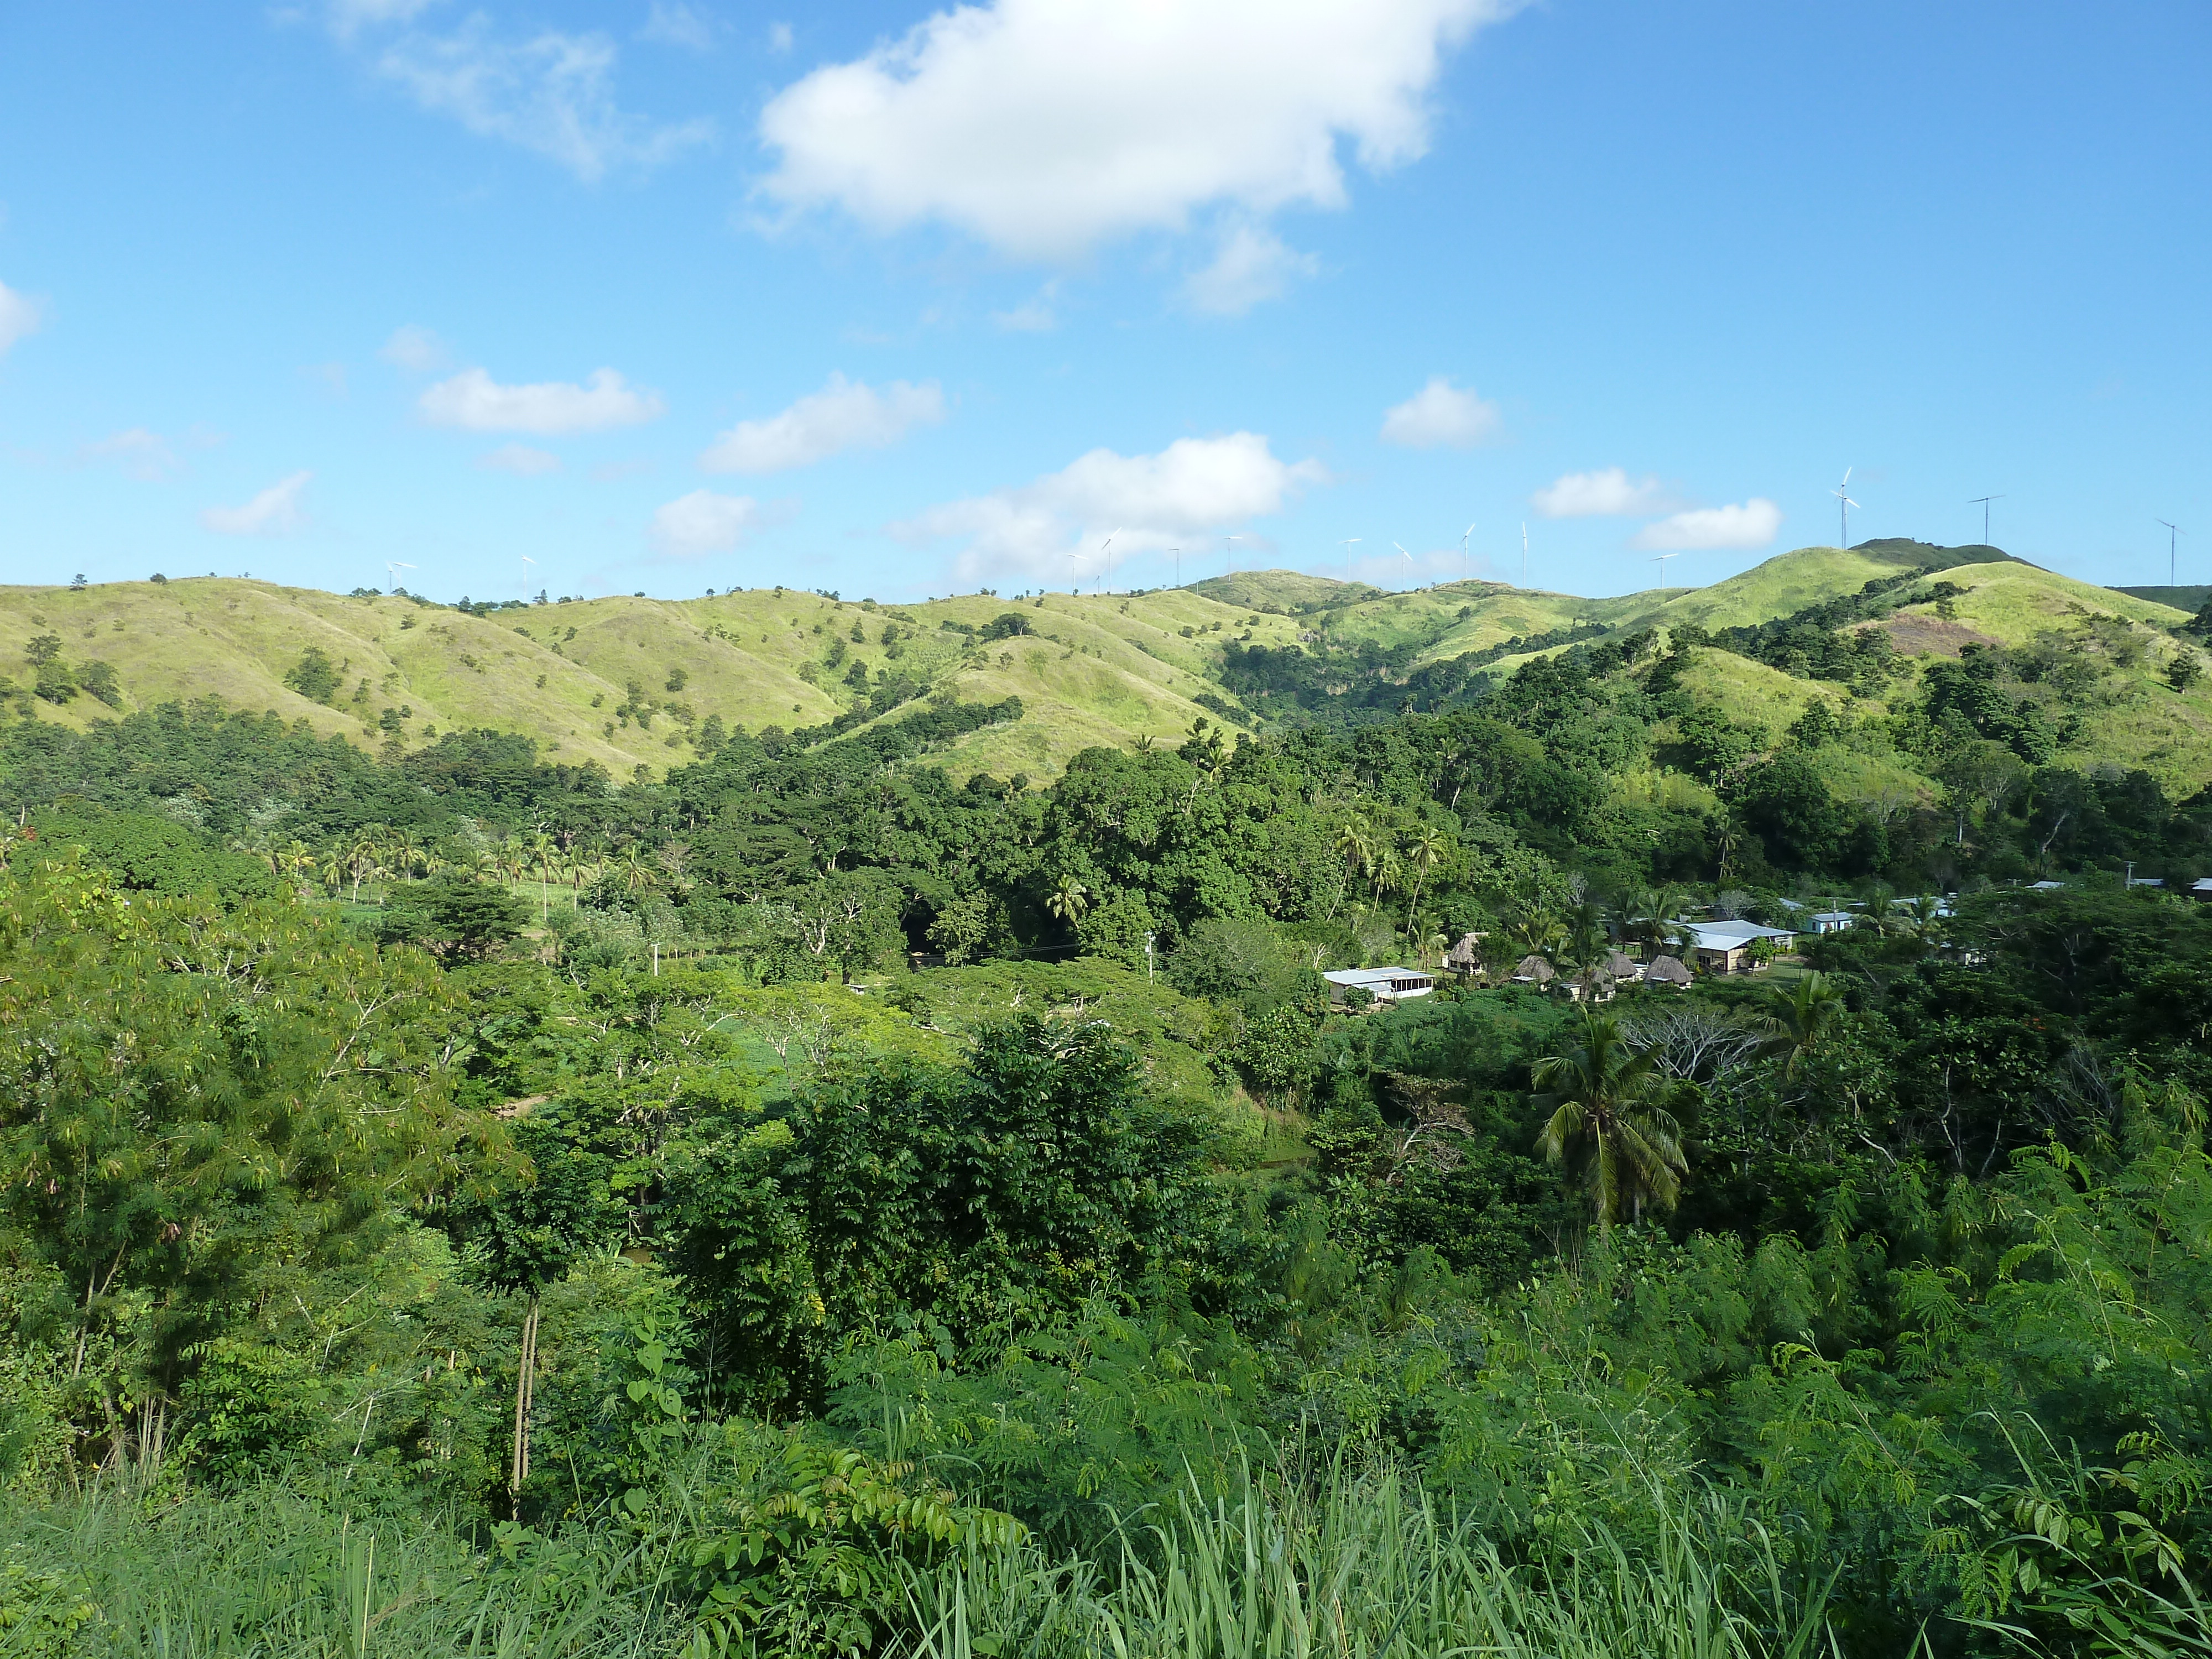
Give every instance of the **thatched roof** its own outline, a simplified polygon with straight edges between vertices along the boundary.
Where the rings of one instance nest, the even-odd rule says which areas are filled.
[[[1455,969],[1472,969],[1480,965],[1479,945],[1480,936],[1472,931],[1463,934],[1447,953],[1445,959],[1446,964]]]
[[[1556,970],[1551,963],[1540,955],[1531,954],[1522,960],[1516,969],[1512,978],[1516,981],[1528,981],[1540,984],[1547,983],[1556,977]]]
[[[1647,982],[1686,986],[1692,982],[1693,975],[1680,960],[1672,956],[1663,955],[1657,957],[1646,968],[1644,976]]]
[[[1602,965],[1604,972],[1615,980],[1633,981],[1638,978],[1642,971],[1641,965],[1621,951],[1614,950],[1608,952]]]

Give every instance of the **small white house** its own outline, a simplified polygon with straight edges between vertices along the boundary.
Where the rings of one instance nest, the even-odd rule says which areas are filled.
[[[1322,975],[1329,985],[1332,1003],[1343,1004],[1347,992],[1356,988],[1368,993],[1377,1002],[1392,1002],[1430,994],[1435,986],[1432,977],[1420,971],[1394,966],[1379,968],[1334,970]]]
[[[1817,934],[1826,935],[1846,930],[1854,925],[1857,919],[1854,913],[1840,910],[1816,912],[1810,918],[1811,930]]]

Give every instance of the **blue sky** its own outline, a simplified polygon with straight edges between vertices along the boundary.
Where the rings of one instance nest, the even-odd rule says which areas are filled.
[[[917,4],[340,0],[183,8],[81,0],[0,10],[0,580],[237,573],[342,589],[399,580],[441,599],[797,585],[893,599],[1081,582],[1147,586],[1259,563],[1410,585],[1461,570],[1518,580],[1525,521],[1533,584],[1591,594],[1709,580],[1838,532],[1832,488],[1850,466],[1851,535],[1978,540],[1984,494],[1999,545],[2088,580],[2164,581],[2167,518],[2182,525],[2181,580],[2212,580],[2206,416],[2209,11],[2201,4],[1509,4],[1481,0],[1008,0],[943,13]]]

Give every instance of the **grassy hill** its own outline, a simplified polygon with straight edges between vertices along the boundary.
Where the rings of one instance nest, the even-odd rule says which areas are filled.
[[[2173,789],[2212,782],[2212,679],[2176,691],[2166,679],[2188,613],[2146,596],[2078,582],[1985,548],[1875,542],[1796,550],[1706,587],[1661,589],[1596,599],[1470,580],[1400,593],[1282,570],[1239,573],[1176,590],[1010,600],[979,594],[892,607],[770,588],[674,602],[624,596],[471,614],[398,596],[349,596],[214,577],[67,589],[0,587],[0,668],[26,689],[32,641],[51,635],[67,665],[111,664],[117,685],[112,708],[84,694],[62,704],[18,696],[42,718],[74,726],[169,701],[214,696],[374,745],[397,733],[410,747],[456,727],[489,726],[530,734],[551,757],[596,761],[621,776],[690,762],[708,716],[742,730],[823,726],[855,703],[854,676],[908,675],[933,698],[984,704],[1019,697],[1024,718],[972,732],[932,757],[959,775],[975,770],[1048,780],[1085,746],[1179,739],[1197,718],[1243,717],[1217,678],[1227,645],[1375,647],[1413,666],[1587,625],[1731,628],[1784,617],[1908,570],[1935,568],[1960,592],[1857,626],[1881,628],[1916,667],[1887,697],[1895,706],[1916,695],[1920,669],[1972,643],[2050,647],[2094,662],[2100,674],[2098,711],[2069,761],[2145,766]],[[1747,726],[1779,733],[1815,698],[1850,704],[1838,689],[1713,650],[1688,681],[1697,694]],[[323,652],[339,684],[319,701],[296,689],[296,669],[310,647]],[[1838,787],[1855,793],[1903,787],[1907,780],[1838,761]],[[1510,674],[1527,653],[1498,660],[1489,672]]]

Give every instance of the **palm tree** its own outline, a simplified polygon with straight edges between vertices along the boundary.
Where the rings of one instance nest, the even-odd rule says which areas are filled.
[[[367,830],[357,834],[345,852],[346,869],[353,885],[352,900],[357,903],[360,887],[365,880],[373,879],[381,866],[381,844],[375,831]]]
[[[1636,1049],[1614,1018],[1583,1006],[1576,1044],[1565,1054],[1540,1060],[1531,1070],[1538,1091],[1531,1103],[1552,1111],[1536,1145],[1554,1164],[1576,1164],[1590,1194],[1600,1228],[1607,1231],[1623,1218],[1639,1219],[1646,1205],[1668,1211],[1674,1207],[1686,1170],[1678,1122],[1656,1099],[1658,1080],[1654,1051]]]
[[[639,844],[634,841],[625,846],[614,861],[626,890],[634,894],[656,884],[656,874],[652,864],[645,856]]]
[[[552,836],[541,830],[532,836],[526,846],[526,854],[539,878],[541,886],[541,926],[550,918],[550,880],[560,857],[560,848]]]
[[[1346,861],[1347,878],[1353,873],[1365,874],[1371,869],[1374,854],[1374,842],[1371,830],[1364,817],[1355,814],[1348,817],[1339,826],[1334,837],[1335,850]],[[1342,888],[1332,905],[1328,919],[1332,920],[1344,896]]]
[[[1568,954],[1580,970],[1583,998],[1588,999],[1601,958],[1601,946],[1607,936],[1605,908],[1598,901],[1585,896],[1571,902],[1561,921]]]
[[[1790,986],[1775,985],[1766,988],[1764,1013],[1757,1024],[1767,1034],[1766,1052],[1784,1058],[1784,1076],[1794,1078],[1806,1055],[1838,1024],[1845,1011],[1843,988],[1820,973],[1808,973]]]
[[[1440,860],[1447,847],[1446,840],[1434,828],[1425,826],[1412,840],[1407,849],[1407,858],[1414,869],[1415,878],[1408,908],[1406,931],[1409,940],[1413,937],[1413,912],[1419,901],[1420,890],[1426,876]]]
[[[1719,855],[1716,880],[1725,884],[1733,873],[1736,859],[1743,846],[1744,831],[1735,814],[1724,809],[1717,821],[1715,845]]]
[[[1072,927],[1088,907],[1088,890],[1084,884],[1072,877],[1062,876],[1057,887],[1046,897],[1045,907],[1048,912],[1063,922]]]

